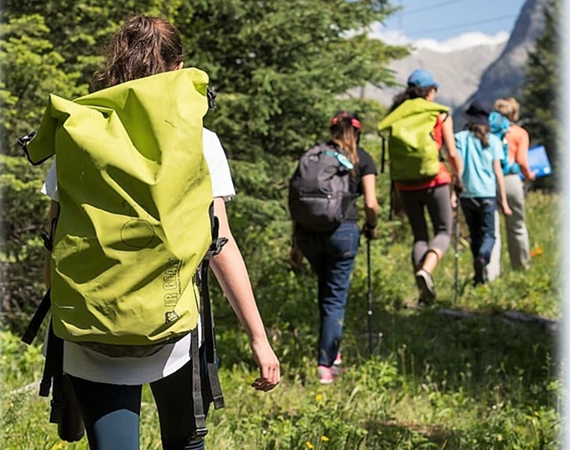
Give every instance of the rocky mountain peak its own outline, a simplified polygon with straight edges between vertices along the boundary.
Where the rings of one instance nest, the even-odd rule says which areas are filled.
[[[439,52],[427,49],[418,49],[406,58],[392,62],[389,67],[400,86],[395,88],[379,88],[369,85],[351,92],[351,95],[374,99],[388,106],[396,94],[405,88],[407,76],[416,68],[422,68],[431,72],[440,86],[436,101],[451,107],[456,112],[462,110],[475,98],[482,98],[492,103],[497,98],[504,96],[520,96],[525,76],[524,72],[529,50],[531,50],[537,38],[544,30],[543,6],[547,0],[527,0],[522,7],[512,32],[507,42],[502,44],[484,45],[448,52]]]
[[[505,96],[519,97],[525,78],[525,68],[528,57],[528,53],[533,47],[537,38],[541,35],[544,29],[543,5],[547,2],[543,0],[527,0],[523,6],[515,24],[514,28],[504,49],[496,60],[492,62],[482,75],[479,87],[464,103],[463,107],[475,98],[480,98],[493,103],[495,99]]]

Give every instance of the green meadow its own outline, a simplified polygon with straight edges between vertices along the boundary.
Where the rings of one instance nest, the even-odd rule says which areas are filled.
[[[316,373],[315,352],[318,328],[315,281],[307,266],[296,274],[286,264],[286,249],[274,258],[276,265],[263,271],[265,279],[257,279],[256,263],[251,270],[259,304],[273,344],[282,364],[282,383],[273,391],[264,395],[249,387],[256,374],[245,337],[226,303],[216,294],[217,335],[226,408],[209,414],[208,449],[437,449],[456,450],[516,449],[533,450],[558,448],[560,429],[560,368],[557,362],[557,335],[561,313],[558,265],[560,254],[558,195],[531,191],[527,198],[528,223],[533,252],[532,267],[525,273],[510,271],[503,251],[503,276],[487,286],[471,287],[471,257],[464,223],[459,244],[459,298],[455,298],[454,278],[455,260],[452,247],[435,273],[439,299],[434,307],[419,309],[415,303],[415,287],[409,264],[410,234],[405,221],[383,221],[381,239],[371,243],[372,329],[368,327],[367,261],[364,240],[353,277],[342,348],[345,373],[334,385],[319,385]],[[43,364],[39,346],[26,347],[15,334],[3,330],[1,338],[2,448],[6,450],[50,449],[88,449],[86,439],[72,445],[58,440],[56,426],[48,423],[49,401],[36,395]],[[140,432],[142,449],[161,449],[158,424],[150,390],[145,390]]]

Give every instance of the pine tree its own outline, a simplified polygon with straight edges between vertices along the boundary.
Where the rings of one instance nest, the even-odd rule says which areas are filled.
[[[546,0],[543,10],[545,25],[544,32],[537,40],[534,49],[530,52],[526,69],[526,80],[523,90],[523,116],[530,119],[525,125],[530,134],[532,143],[544,145],[552,165],[554,176],[540,181],[541,187],[553,188],[556,177],[556,169],[560,164],[556,135],[559,123],[557,113],[557,99],[556,90],[560,83],[560,60],[558,56],[560,4],[560,0]]]

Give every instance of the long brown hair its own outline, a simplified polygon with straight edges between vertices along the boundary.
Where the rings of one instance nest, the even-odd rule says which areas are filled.
[[[488,147],[489,143],[488,142],[488,133],[490,133],[490,126],[487,124],[477,124],[472,122],[468,122],[467,125],[468,130],[472,132],[476,138],[480,140],[484,148]]]
[[[91,90],[97,90],[109,87],[125,82],[175,69],[184,59],[184,52],[180,35],[177,29],[167,21],[161,18],[138,15],[127,19],[120,29],[113,35],[103,50],[106,60],[103,68],[96,72],[91,83]]]
[[[356,167],[359,161],[357,150],[360,134],[361,124],[356,114],[348,111],[340,111],[332,118],[330,127],[331,139],[342,149],[346,151],[352,164]]]
[[[405,101],[410,99],[419,98],[427,98],[427,97],[433,89],[438,89],[435,85],[434,86],[422,87],[414,86],[410,86],[405,90],[396,95],[393,99],[389,112],[393,111]]]

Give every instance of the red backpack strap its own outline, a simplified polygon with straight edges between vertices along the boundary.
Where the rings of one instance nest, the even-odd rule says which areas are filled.
[[[433,132],[433,137],[437,145],[438,149],[442,149],[441,148],[443,144],[443,124],[449,115],[448,113],[438,114],[436,121]]]

